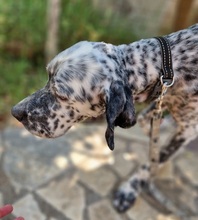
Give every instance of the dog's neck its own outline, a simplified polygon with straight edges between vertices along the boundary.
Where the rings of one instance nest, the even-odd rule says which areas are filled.
[[[124,60],[125,64],[125,71],[131,88],[135,97],[136,101],[142,102],[146,100],[149,92],[153,89],[154,86],[160,78],[161,64],[162,60],[160,47],[156,39],[152,38],[150,39],[144,39],[133,43],[128,45],[122,45],[118,46],[119,50],[121,51],[121,55]]]

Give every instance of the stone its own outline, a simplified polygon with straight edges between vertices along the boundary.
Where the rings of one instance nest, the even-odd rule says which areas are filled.
[[[143,143],[145,144],[138,142],[134,141],[129,144],[128,150],[125,154],[125,158],[126,157],[130,158],[131,156],[131,160],[135,161],[140,165],[148,163],[149,159],[149,141],[147,144]]]
[[[103,124],[98,125],[92,124],[84,124],[79,126],[78,126],[75,131],[75,135],[72,135],[73,137],[71,138],[71,134],[68,140],[68,141],[72,148],[72,151],[82,152],[86,154],[88,153],[89,155],[93,157],[96,156],[107,156],[113,153],[109,150],[109,149],[106,143],[105,136],[104,137],[105,125]]]
[[[176,160],[176,166],[179,171],[183,177],[184,177],[190,181],[194,186],[198,186],[198,171],[197,173],[198,159],[197,161],[198,154],[194,152],[192,152],[186,151],[185,154],[182,154],[181,157]]]
[[[166,162],[162,167],[160,167],[156,177],[156,179],[165,180],[171,180],[175,178],[174,171],[174,167],[172,161],[170,161]]]
[[[114,155],[121,153],[122,153],[126,152],[128,144],[128,140],[127,142],[124,138],[120,138],[115,135],[114,140],[115,147],[113,151],[111,151],[113,154]]]
[[[178,217],[173,215],[165,215],[159,214],[156,219],[157,220],[182,220]]]
[[[32,135],[24,129],[18,128],[7,128],[5,131],[6,147],[7,145],[6,152],[4,159],[4,169],[6,174],[9,178],[11,182],[19,192],[22,189],[34,190],[36,188],[40,185],[45,183],[54,177],[58,175],[64,170],[70,166],[67,156],[70,148],[64,136],[55,140],[37,138]]]
[[[134,127],[127,129],[123,129],[119,127],[116,127],[115,131],[115,135],[118,137],[124,138],[128,140],[133,142],[134,141],[138,141],[145,144],[145,143],[149,143],[149,138],[145,135],[144,135],[142,130],[137,123]]]
[[[71,160],[72,164],[80,170],[87,172],[93,171],[105,165],[111,165],[115,162],[114,161],[113,155],[106,156],[104,155],[94,156],[84,152],[80,151],[72,151],[69,156],[70,160]]]
[[[177,182],[176,188],[177,190],[180,189],[180,193],[178,193],[174,196],[176,197],[178,201],[179,206],[180,208],[182,204],[185,209],[191,210],[191,213],[195,213],[198,214],[198,208],[197,210],[198,205],[197,200],[198,193],[197,189],[194,188],[194,189],[189,185],[183,184],[185,183],[181,180],[183,179],[178,179]],[[186,202],[187,201],[189,202]]]
[[[174,207],[172,207],[172,211],[175,211],[176,209],[176,213],[183,212],[188,213],[188,215],[192,215],[194,213],[198,213],[197,210],[197,206],[196,201],[197,191],[192,188],[184,183],[182,179],[175,175],[173,179],[172,177],[172,180],[162,179],[157,179],[155,182],[156,185],[158,189],[167,200],[174,204]]]
[[[122,220],[121,214],[120,216],[113,208],[111,204],[108,200],[104,199],[106,200],[102,200],[93,204],[88,207],[88,211],[89,219],[92,220]]]
[[[41,211],[37,202],[34,198],[32,194],[29,194],[27,195],[16,202],[13,206],[14,206],[13,215],[17,217],[19,216],[23,216],[26,219],[31,220],[35,220],[37,219],[42,220],[46,220],[46,216],[42,213],[42,209]]]
[[[121,178],[124,178],[128,176],[136,166],[136,164],[133,160],[129,159],[125,156],[127,154],[125,153],[119,153],[121,154],[116,154],[114,157],[115,162],[113,166],[112,167],[118,174]]]
[[[134,206],[130,209],[127,212],[127,216],[132,220],[157,220],[157,218],[158,214],[159,214],[157,210],[156,210],[152,207],[145,201],[140,197],[139,197],[136,202]]]
[[[112,190],[116,182],[116,178],[114,174],[109,170],[108,170],[104,167],[103,167],[96,170],[89,172],[79,172],[79,179],[89,188],[101,196],[105,196],[109,194]]]
[[[37,193],[40,196],[47,202],[57,209],[59,211],[65,215],[68,218],[72,220],[83,220],[83,213],[85,206],[85,194],[83,188],[77,184],[76,180],[77,182],[76,176],[74,176],[70,178],[67,177],[63,179],[58,181],[54,181],[45,187],[38,190]]]
[[[71,138],[67,139],[71,146],[71,150],[69,156],[69,157],[71,161],[74,166],[81,170],[88,171],[94,170],[106,164],[112,164],[113,162],[113,154],[108,147],[105,140],[104,135],[104,131],[105,129],[104,124],[96,125],[84,124],[86,125],[81,125],[76,128],[79,131],[75,133],[76,135]]]

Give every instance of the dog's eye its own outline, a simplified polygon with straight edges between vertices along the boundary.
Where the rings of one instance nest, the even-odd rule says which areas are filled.
[[[56,90],[55,93],[58,99],[62,100],[63,101],[68,101],[68,98],[64,96],[61,96]]]
[[[59,92],[58,92],[56,87],[53,87],[54,92],[57,98],[63,101],[67,101],[68,99],[68,98],[59,94]]]

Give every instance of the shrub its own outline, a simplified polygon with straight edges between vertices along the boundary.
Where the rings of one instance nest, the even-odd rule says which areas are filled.
[[[0,14],[0,54],[1,58],[0,65],[1,72],[0,87],[0,115],[4,114],[9,110],[12,105],[42,86],[43,86],[47,78],[44,67],[46,66],[44,54],[46,34],[46,18],[47,0],[40,1],[24,0],[17,1],[9,0],[1,1]],[[59,44],[59,51],[64,49],[81,40],[100,41],[105,41],[115,44],[128,43],[136,39],[132,31],[132,25],[119,15],[109,10],[103,12],[93,8],[90,0],[62,0],[60,21]]]

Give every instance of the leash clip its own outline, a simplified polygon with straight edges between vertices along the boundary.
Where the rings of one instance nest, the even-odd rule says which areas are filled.
[[[174,77],[170,79],[166,78],[164,78],[163,74],[160,78],[161,84],[166,87],[169,88],[167,87],[171,87],[174,83]]]

